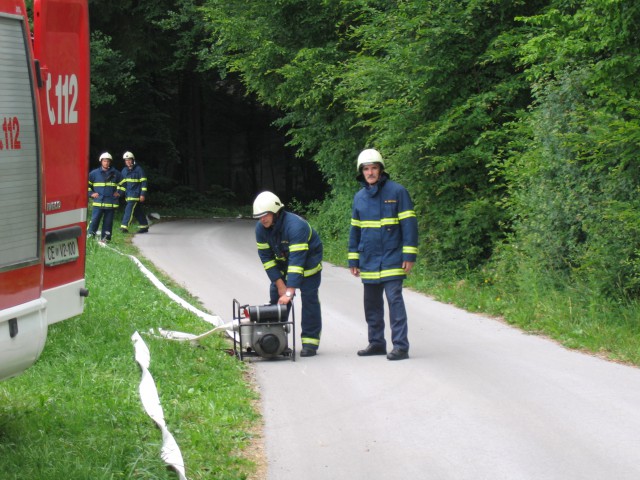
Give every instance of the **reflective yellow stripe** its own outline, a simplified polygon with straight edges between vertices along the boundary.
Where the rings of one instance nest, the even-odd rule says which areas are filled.
[[[95,203],[95,201],[92,205],[94,206],[92,207],[103,208],[116,208],[120,205],[116,203]]]
[[[264,250],[269,249],[269,244],[267,243],[257,243],[257,248],[260,250]]]
[[[418,249],[417,247],[405,246],[403,248],[403,253],[412,254],[416,254],[418,253]]]
[[[360,274],[361,278],[364,279],[380,279],[380,273],[378,272],[365,272],[361,271]]]
[[[384,270],[380,272],[360,272],[361,279],[379,279],[387,277],[396,276],[404,276],[405,274],[404,269],[398,268],[400,269],[394,269]]]
[[[320,262],[317,266],[311,269],[307,270],[304,271],[304,276],[306,277],[314,275],[322,269],[322,265]]]
[[[96,187],[105,187],[109,186],[112,187],[116,187],[119,185],[113,182],[108,182],[110,183],[93,183],[92,185]]]
[[[290,245],[289,250],[290,252],[299,251],[304,251],[309,249],[308,244],[306,243],[302,244],[294,244]]]
[[[351,218],[351,225],[354,226],[359,227],[361,226],[361,222],[359,220]]]
[[[263,263],[265,270],[267,270],[276,266],[276,261],[274,260],[273,260]]]
[[[320,340],[318,339],[307,337],[302,337],[302,339],[301,339],[303,344],[308,344],[312,345],[319,346]]]
[[[395,225],[399,224],[399,219],[394,217],[390,217],[388,218],[384,218],[378,221],[360,221],[358,226],[362,228],[380,228],[384,226],[391,225]],[[353,226],[353,220],[352,223]]]
[[[382,278],[392,276],[396,276],[405,275],[404,269],[400,268],[396,269],[384,270],[380,272],[380,277]]]
[[[380,220],[381,225],[388,225],[399,224],[399,219],[397,218],[384,218]]]
[[[304,274],[304,270],[303,267],[293,266],[290,265],[288,268],[287,273],[289,274],[293,273],[302,274],[300,275]]]
[[[401,212],[398,214],[398,218],[401,220],[412,217],[416,217],[415,211],[413,210],[406,210],[408,211]]]
[[[379,221],[362,221],[361,223],[361,227],[364,228],[380,228],[381,226],[381,222]]]
[[[353,252],[349,252],[348,255],[348,259],[351,260],[359,260],[359,256],[360,256],[358,252],[352,253]]]
[[[293,266],[289,266],[288,269],[287,273],[289,274],[294,273],[303,275],[304,277],[308,277],[313,275],[317,273],[322,270],[322,265],[320,262],[316,267],[306,270],[303,269],[303,267]]]

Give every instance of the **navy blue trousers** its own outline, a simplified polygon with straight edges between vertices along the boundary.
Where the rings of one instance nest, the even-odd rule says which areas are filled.
[[[305,277],[299,290],[302,304],[301,321],[301,338],[303,346],[313,349],[318,349],[320,341],[322,327],[321,308],[319,297],[319,288],[321,281],[321,271],[309,277]],[[277,304],[279,297],[275,283],[272,283],[270,287],[270,300],[271,304]]]
[[[384,306],[383,293],[386,295],[389,311],[393,347],[408,351],[409,349],[407,317],[402,291],[403,285],[403,279],[392,280],[376,284],[364,283],[364,308],[368,329],[368,339],[371,344],[386,346],[385,333]]]
[[[88,233],[90,235],[95,235],[102,219],[101,240],[111,240],[115,209],[111,208],[100,208],[92,207],[92,218],[89,226]]]
[[[138,221],[140,229],[144,230],[148,228],[148,221],[145,214],[143,206],[140,202],[136,201],[128,201],[126,204],[121,224],[121,228],[125,228],[128,229],[131,222],[134,217]]]

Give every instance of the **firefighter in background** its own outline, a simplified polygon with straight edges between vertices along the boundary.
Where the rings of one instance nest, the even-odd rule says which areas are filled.
[[[88,182],[88,194],[90,199],[92,199],[92,216],[87,235],[94,238],[102,219],[101,241],[111,241],[113,222],[115,210],[119,205],[119,198],[120,194],[118,188],[121,180],[121,176],[120,172],[111,166],[112,156],[107,152],[101,154],[99,158],[100,166],[90,172]]]
[[[258,195],[253,204],[253,216],[258,219],[255,232],[259,257],[271,282],[270,291],[270,304],[290,304],[298,288],[300,290],[302,307],[301,320],[302,351],[299,356],[308,357],[316,355],[319,345],[322,326],[319,292],[323,253],[323,245],[317,233],[306,220],[290,212],[285,211],[279,198],[273,193],[266,191]]]
[[[407,316],[402,294],[403,280],[411,270],[416,260],[418,234],[417,221],[412,201],[406,189],[398,183],[391,181],[384,169],[384,160],[376,149],[366,149],[360,153],[357,162],[358,178],[363,188],[354,195],[349,241],[348,260],[351,273],[362,279],[364,290],[364,308],[368,331],[369,345],[356,353],[360,356],[385,355],[390,360],[400,360],[408,358],[409,344],[408,337]],[[389,355],[386,348],[383,292],[388,301],[393,348]]]
[[[126,203],[121,225],[121,230],[124,234],[129,232],[129,227],[134,217],[138,221],[139,225],[138,233],[147,233],[149,228],[148,221],[143,206],[146,198],[147,190],[147,179],[144,171],[135,161],[135,157],[132,152],[128,151],[123,154],[125,165],[122,171],[122,180],[119,188],[123,195]]]

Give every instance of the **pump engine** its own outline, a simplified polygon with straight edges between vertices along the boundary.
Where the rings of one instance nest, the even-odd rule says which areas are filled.
[[[271,359],[281,357],[289,357],[295,362],[295,317],[291,303],[292,318],[289,322],[287,305],[264,305],[252,306],[246,305],[242,306],[235,298],[233,302],[234,314],[234,323],[237,327],[237,332],[234,336],[234,351],[241,360],[246,356],[257,356]],[[288,347],[288,339],[290,332],[293,337],[292,342],[293,348]]]

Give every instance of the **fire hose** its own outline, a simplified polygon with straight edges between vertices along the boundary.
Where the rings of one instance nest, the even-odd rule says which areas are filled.
[[[245,355],[253,354],[270,358],[280,355],[288,356],[295,361],[295,319],[288,321],[289,309],[284,305],[242,306],[234,299],[234,320],[224,324],[221,317],[203,312],[187,302],[170,290],[134,256],[127,255],[151,282],[174,301],[215,327],[199,335],[168,330],[158,329],[158,336],[177,341],[188,341],[195,345],[201,340],[217,332],[224,331],[234,339],[234,350],[239,353],[240,360]],[[139,393],[145,410],[161,430],[163,441],[160,458],[178,474],[180,480],[187,480],[184,462],[179,446],[165,424],[162,408],[154,381],[149,370],[150,362],[150,352],[140,334],[136,330],[131,338],[134,345],[135,357],[142,371]],[[288,348],[287,339],[291,327],[293,331],[293,349]],[[104,244],[100,244],[103,248],[107,248],[121,255],[126,255]]]

